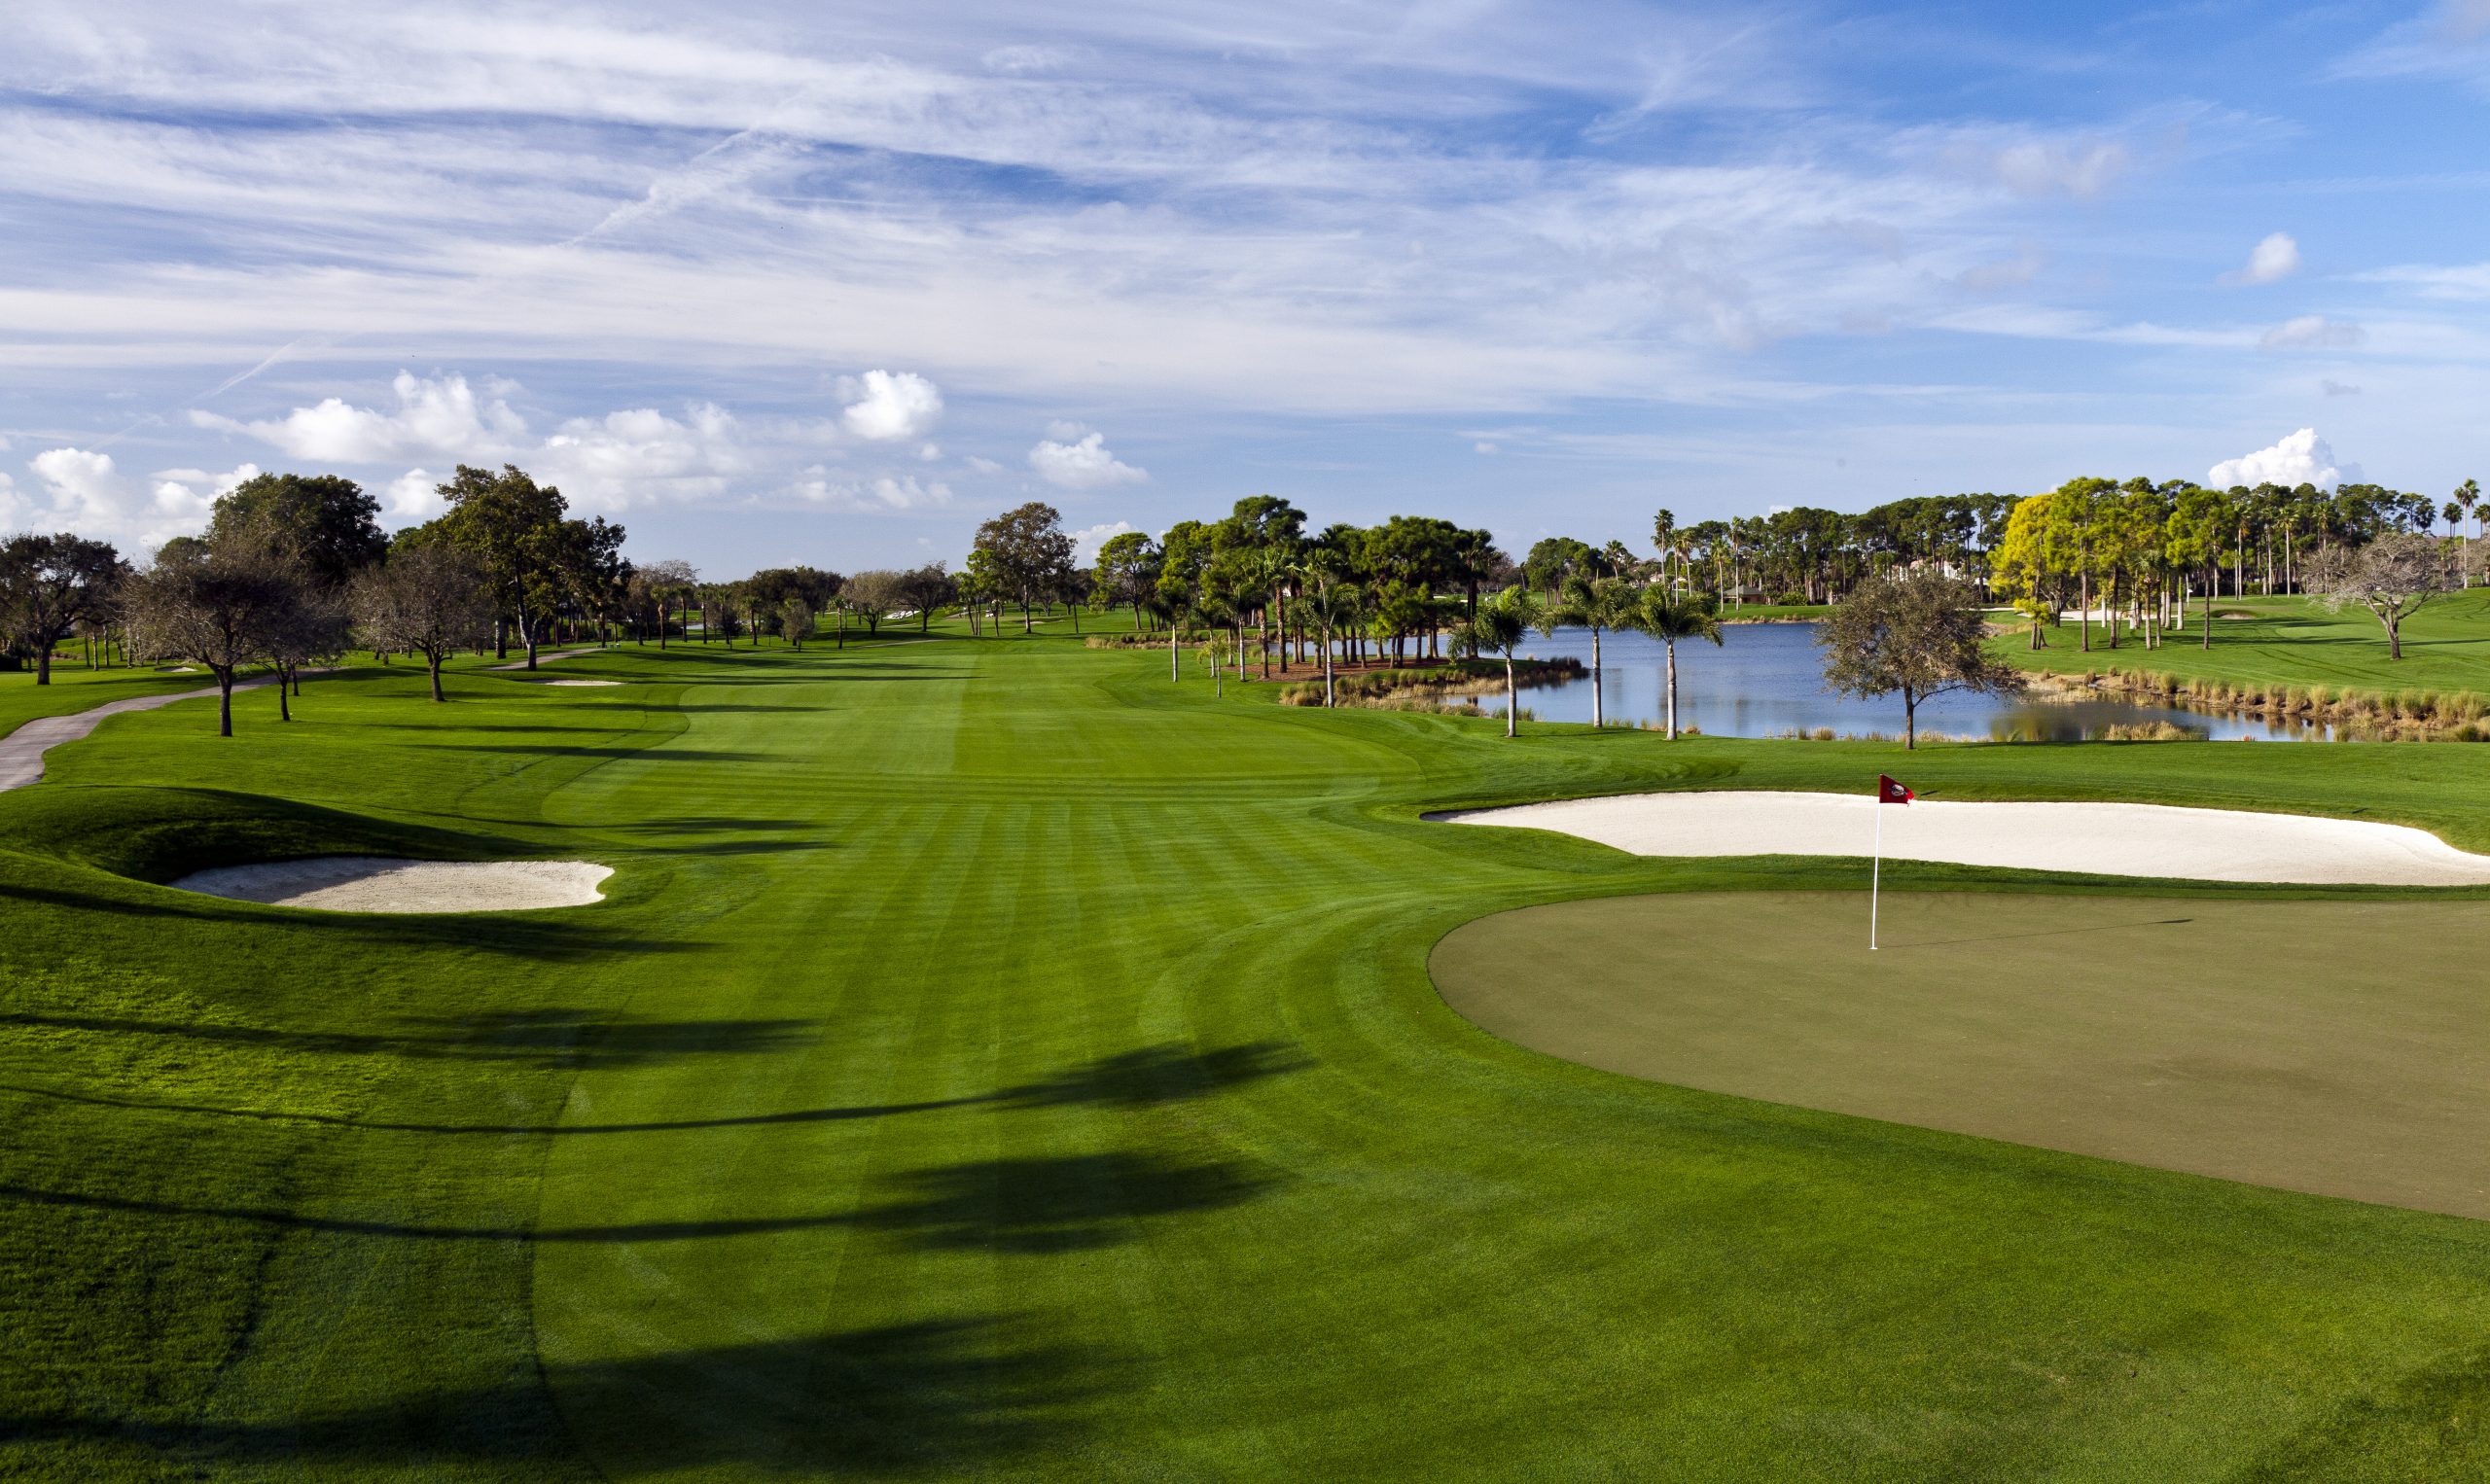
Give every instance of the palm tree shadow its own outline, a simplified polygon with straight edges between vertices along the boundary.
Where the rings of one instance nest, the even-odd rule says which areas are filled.
[[[888,1185],[897,1198],[856,1210],[787,1214],[713,1215],[564,1226],[429,1222],[393,1217],[316,1213],[0,1183],[0,1200],[30,1208],[171,1221],[196,1231],[198,1222],[230,1222],[342,1237],[542,1245],[630,1245],[762,1236],[846,1226],[879,1231],[919,1250],[1050,1254],[1097,1249],[1131,1241],[1146,1220],[1237,1205],[1272,1188],[1276,1179],[1227,1160],[1179,1162],[1154,1153],[1118,1151],[1092,1154],[992,1159],[934,1167],[900,1176]]]
[[[47,1445],[79,1444],[78,1458],[91,1458],[97,1443],[190,1471],[203,1466],[259,1469],[293,1466],[323,1471],[406,1470],[532,1475],[577,1468],[583,1443],[608,1477],[632,1478],[712,1469],[765,1475],[857,1477],[924,1472],[976,1472],[1070,1444],[1085,1432],[1088,1406],[1129,1384],[1130,1360],[1098,1348],[1047,1336],[1026,1317],[993,1314],[838,1330],[798,1339],[760,1341],[532,1369],[488,1387],[417,1391],[333,1413],[237,1422],[200,1422],[70,1409],[0,1414],[0,1437],[15,1439],[26,1462],[41,1464]]]
[[[495,1136],[529,1135],[575,1137],[839,1122],[977,1107],[998,1111],[1097,1105],[1132,1111],[1212,1094],[1311,1065],[1305,1058],[1278,1042],[1262,1042],[1192,1053],[1171,1042],[1107,1057],[1046,1078],[985,1093],[935,1100],[816,1108],[713,1117],[609,1123],[534,1124],[409,1122],[359,1119],[338,1115],[156,1102],[87,1092],[0,1083],[0,1091],[80,1105],[280,1123],[300,1123],[379,1132]],[[480,1055],[487,1059],[556,1058],[557,1066],[622,1065],[673,1055],[777,1050],[796,1042],[812,1021],[636,1022],[595,1021],[583,1012],[554,1010],[515,1022],[505,1016],[502,1029],[486,1035],[472,1022],[448,1021],[449,1034],[409,1050],[392,1037],[339,1038],[332,1033],[291,1033],[222,1027],[202,1028],[200,1039],[248,1041],[314,1051],[389,1051],[415,1056]],[[37,1028],[169,1035],[191,1034],[194,1028],[166,1023],[81,1017],[0,1014],[0,1027],[21,1022]],[[610,1048],[599,1042],[619,1029],[622,1035]]]

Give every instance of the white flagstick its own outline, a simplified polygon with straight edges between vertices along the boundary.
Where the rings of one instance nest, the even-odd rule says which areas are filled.
[[[1877,951],[1877,918],[1880,890],[1881,859],[1881,830],[1882,809],[1884,805],[1883,786],[1880,780],[1875,798],[1874,853],[1871,859],[1871,918],[1870,950]]]

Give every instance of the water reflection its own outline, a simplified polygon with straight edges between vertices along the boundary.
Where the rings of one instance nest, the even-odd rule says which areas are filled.
[[[1899,696],[1870,701],[1842,698],[1825,691],[1813,623],[1725,625],[1724,646],[1679,645],[1680,724],[1717,736],[1766,737],[1829,730],[1836,735],[1902,734],[1904,723]],[[2215,740],[2330,740],[2331,727],[2294,720],[2254,717],[2107,698],[2057,699],[1954,695],[1940,697],[1919,707],[1921,734],[2007,741],[2095,741],[2121,729],[2175,727]],[[1629,633],[1603,636],[1605,715],[1612,724],[1658,723],[1662,715],[1662,646],[1646,636]],[[1587,723],[1591,718],[1591,681],[1585,680],[1524,690],[1520,704],[1543,721]],[[1535,638],[1516,653],[1536,657],[1572,656],[1590,663],[1588,631],[1562,630],[1552,639]],[[1503,697],[1478,697],[1481,706],[1501,716]]]

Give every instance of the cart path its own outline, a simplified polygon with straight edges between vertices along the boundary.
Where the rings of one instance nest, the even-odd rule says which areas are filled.
[[[85,738],[103,721],[114,715],[154,709],[183,701],[217,697],[220,689],[212,686],[205,689],[120,699],[72,714],[30,720],[0,739],[0,792],[30,785],[43,778],[43,755],[54,746]],[[235,682],[235,691],[267,685],[277,678],[272,674]]]

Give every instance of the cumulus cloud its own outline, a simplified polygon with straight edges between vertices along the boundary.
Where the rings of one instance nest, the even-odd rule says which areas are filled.
[[[390,518],[404,524],[416,524],[434,518],[447,508],[438,491],[439,477],[420,467],[409,471],[385,486],[381,496],[386,512]]]
[[[1006,466],[996,461],[979,456],[969,456],[966,461],[971,470],[981,475],[996,475],[1004,473]]]
[[[1027,454],[1028,465],[1047,482],[1065,489],[1088,489],[1148,482],[1150,477],[1144,469],[1121,462],[1104,445],[1102,434],[1092,430],[1072,443],[1049,439],[1041,441]]]
[[[915,477],[881,476],[868,479],[838,477],[820,466],[813,466],[788,491],[802,503],[838,511],[887,513],[912,511],[949,505],[953,492],[942,480],[921,481]]]
[[[1071,533],[1076,564],[1085,566],[1094,564],[1100,548],[1108,539],[1136,530],[1128,521],[1119,520],[1109,524],[1097,524]]]
[[[2322,395],[2330,398],[2361,395],[2363,389],[2360,385],[2341,382],[2329,378],[2322,378],[2320,383]]]
[[[40,500],[16,491],[14,481],[0,480],[0,504],[11,523],[53,527],[127,545],[153,547],[175,535],[195,533],[204,527],[215,498],[261,471],[249,463],[221,474],[193,469],[161,470],[143,481],[124,476],[108,453],[70,446],[42,451],[27,462],[43,490]]]
[[[849,400],[842,412],[842,424],[853,436],[877,442],[920,438],[938,423],[944,406],[936,384],[917,373],[873,370],[859,377],[841,378],[838,395]]]
[[[2254,247],[2246,264],[2241,269],[2222,275],[2222,283],[2237,285],[2262,285],[2279,281],[2297,271],[2303,263],[2294,238],[2288,233],[2277,231],[2266,236]]]
[[[2311,428],[2301,428],[2265,448],[2215,465],[2208,474],[2207,485],[2217,488],[2271,482],[2293,487],[2303,482],[2325,489],[2361,479],[2359,465],[2337,463],[2330,444]]]
[[[693,405],[680,421],[654,408],[620,409],[601,418],[576,418],[562,424],[534,457],[540,477],[560,486],[567,497],[590,509],[616,510],[666,500],[694,501],[719,495],[743,463],[736,419],[723,407],[705,403]]]
[[[1474,452],[1482,455],[1494,455],[1500,452],[1499,444],[1491,441],[1480,440],[1473,442]]]
[[[2293,318],[2265,333],[2259,341],[2259,348],[2267,351],[2344,348],[2360,345],[2366,338],[2366,332],[2358,324],[2330,319],[2321,313]]]
[[[336,396],[293,410],[281,419],[243,421],[196,409],[189,414],[195,426],[256,437],[296,458],[349,463],[373,463],[410,457],[440,456],[483,463],[509,450],[526,432],[524,421],[490,386],[480,398],[462,374],[421,378],[402,370],[390,383],[398,406],[392,410],[356,406]]]

